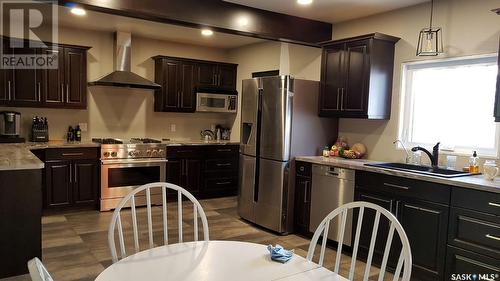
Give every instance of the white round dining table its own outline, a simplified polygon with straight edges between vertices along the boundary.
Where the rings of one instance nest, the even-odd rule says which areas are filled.
[[[322,280],[338,280],[337,275],[302,257],[294,254],[291,260],[283,264],[271,260],[267,246],[253,243],[233,241],[200,241],[194,242],[180,243],[157,247],[131,255],[113,264],[106,269],[97,277],[95,281],[137,281],[142,280],[153,281],[162,280],[189,281],[194,280],[199,281],[250,280],[301,280],[300,275],[306,276],[306,280],[314,280],[316,275]]]

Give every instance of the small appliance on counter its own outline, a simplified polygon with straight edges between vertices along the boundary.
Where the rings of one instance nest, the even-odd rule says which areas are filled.
[[[0,112],[0,143],[16,143],[25,142],[24,138],[19,138],[20,132],[21,114],[18,112],[7,111]]]
[[[36,116],[32,118],[31,137],[31,141],[34,142],[48,142],[49,140],[48,127],[48,121],[46,117],[42,117]]]

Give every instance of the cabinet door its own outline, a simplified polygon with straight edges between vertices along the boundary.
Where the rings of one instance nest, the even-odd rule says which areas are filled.
[[[433,203],[415,200],[410,202],[402,201],[398,201],[398,219],[402,225],[409,240],[411,248],[413,265],[412,276],[421,280],[436,280],[442,278],[444,271],[448,221],[448,207]]]
[[[222,88],[230,90],[234,90],[236,89],[237,67],[233,65],[219,65],[218,68],[218,86]]]
[[[346,44],[345,58],[344,62],[345,66],[344,70],[345,76],[345,85],[341,95],[341,99],[343,111],[349,116],[351,114],[361,114],[366,113],[369,84],[369,76],[370,66],[368,49],[370,40],[361,40],[363,41],[350,42]]]
[[[201,173],[202,161],[199,159],[184,159],[184,185],[183,187],[194,195],[199,193],[202,190],[200,189],[201,183]]]
[[[184,63],[179,67],[180,75],[179,73],[180,82],[179,88],[180,94],[179,93],[180,98],[179,105],[181,111],[186,112],[194,112],[196,108],[195,86],[194,75],[194,65]]]
[[[217,65],[215,64],[204,63],[200,63],[196,65],[197,82],[197,86],[202,87],[216,87],[217,85],[216,77]]]
[[[337,45],[329,46],[323,50],[322,61],[321,88],[319,102],[319,112],[320,116],[335,116],[339,114],[342,108],[341,97],[342,88],[344,87],[343,60],[344,44],[339,44]]]
[[[58,61],[58,69],[44,69],[40,70],[40,83],[42,100],[47,106],[52,107],[59,107],[64,106],[64,93],[65,89],[64,72],[64,55],[62,47],[55,47],[52,49],[42,49],[41,53],[48,56],[56,56]]]
[[[447,247],[446,268],[446,272],[443,280],[494,280],[499,278],[494,276],[500,272],[500,260],[485,256],[458,248],[450,246]],[[469,275],[476,274],[480,274],[481,278],[472,278],[468,279],[464,278],[460,279],[455,278],[460,274],[465,274]]]
[[[167,61],[164,65],[163,74],[163,78],[164,84],[162,85],[163,99],[164,103],[163,104],[163,111],[169,112],[170,111],[178,111],[180,98],[179,83],[179,76],[181,64],[179,62],[171,61]]]
[[[18,68],[8,72],[8,81],[11,81],[10,89],[11,93],[11,101],[12,105],[17,106],[31,106],[35,107],[41,105],[41,100],[40,83],[38,74],[39,72],[35,69],[22,69]],[[14,55],[35,55],[39,52],[38,49],[30,48],[16,48],[13,52]]]
[[[498,58],[498,69],[497,76],[496,93],[494,109],[494,114],[495,120],[496,122],[500,122],[500,55]],[[499,53],[500,51],[500,41],[499,43]]]
[[[93,205],[97,204],[98,194],[99,173],[98,169],[98,165],[97,161],[93,160],[75,160],[73,163],[73,169],[74,169],[72,174],[73,178],[73,199],[75,205]]]
[[[182,186],[182,171],[183,173],[182,164],[183,166],[182,160],[174,159],[169,159],[167,163],[166,164],[166,181],[177,185]]]
[[[65,101],[67,106],[78,108],[86,108],[87,83],[86,74],[86,50],[73,48],[64,48],[64,56],[65,88]]]
[[[370,246],[375,217],[375,211],[371,210],[365,210],[363,218],[359,243],[359,252],[361,257],[366,257]],[[393,213],[396,211],[396,200],[393,198],[378,194],[358,190],[355,194],[356,201],[366,201],[380,206]],[[374,251],[374,255],[373,259],[375,264],[380,264],[383,256],[389,230],[389,224],[387,219],[380,219]],[[396,266],[398,255],[395,251],[391,250],[388,263],[389,266]],[[393,235],[397,238],[393,239],[391,248],[401,248],[401,244],[398,240],[397,235]],[[353,219],[353,236],[356,232],[355,229],[357,224],[358,212],[355,212]],[[352,240],[354,242],[354,235]]]
[[[46,178],[45,191],[44,198],[45,196],[45,207],[57,207],[70,206],[72,201],[72,182],[73,174],[71,161],[63,160],[58,160],[56,161],[50,161],[46,162],[45,167]]]
[[[310,204],[311,192],[311,180],[308,178],[298,176],[296,177],[295,194],[295,202],[294,213],[295,231],[302,234],[306,234],[309,233]]]

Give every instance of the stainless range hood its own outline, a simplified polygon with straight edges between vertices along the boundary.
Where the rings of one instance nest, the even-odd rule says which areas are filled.
[[[87,83],[92,86],[106,86],[130,88],[145,89],[159,89],[161,86],[136,74],[131,71],[131,34],[126,32],[115,32],[114,51],[115,51],[114,64],[114,71],[95,81]]]

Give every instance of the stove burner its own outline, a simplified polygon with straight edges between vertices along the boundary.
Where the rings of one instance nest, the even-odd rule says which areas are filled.
[[[123,141],[118,139],[110,138],[92,138],[92,142],[98,143],[101,144],[123,144]]]
[[[143,144],[152,143],[161,143],[161,141],[159,140],[148,138],[131,138],[130,141],[132,143],[145,143]]]

